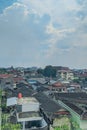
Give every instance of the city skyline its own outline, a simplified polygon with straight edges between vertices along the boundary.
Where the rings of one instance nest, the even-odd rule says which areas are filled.
[[[1,0],[0,3],[0,57],[1,61],[0,66],[3,67],[8,67],[12,65],[15,67],[20,66],[26,67],[30,66],[34,66],[43,67],[47,65],[60,66],[66,66],[72,68],[79,68],[86,69],[87,67],[87,59],[86,61],[87,53],[87,1],[85,0],[46,0],[42,1],[38,0],[11,0],[5,1]]]

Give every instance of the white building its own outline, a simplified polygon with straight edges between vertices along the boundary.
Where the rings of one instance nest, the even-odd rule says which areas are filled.
[[[38,129],[43,130],[47,130],[47,124],[43,117],[40,115],[40,113],[39,109],[40,105],[39,103],[35,98],[31,97],[22,97],[20,98],[11,98],[7,99],[7,106],[11,106],[11,102],[13,102],[10,100],[15,100],[14,102],[14,106],[16,103],[16,112],[17,122],[21,123],[23,126],[23,130],[34,130],[32,129],[36,130],[40,130]],[[13,103],[12,104],[13,106]]]
[[[72,71],[68,70],[58,70],[56,75],[58,79],[67,80],[73,80],[74,79],[74,75]]]

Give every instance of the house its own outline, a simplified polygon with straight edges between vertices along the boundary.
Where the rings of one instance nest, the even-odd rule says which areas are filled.
[[[13,78],[15,84],[19,84],[18,83],[24,82],[24,81],[23,77],[19,76]]]
[[[57,102],[63,107],[67,109],[70,113],[72,117],[72,123],[75,122],[73,123],[77,125],[76,126],[75,130],[84,130],[82,129],[87,130],[87,111],[85,111],[79,107],[79,106],[74,103],[72,103],[68,101],[63,101],[65,100],[61,101],[61,100]]]
[[[56,76],[58,79],[67,80],[73,80],[74,79],[74,75],[72,71],[70,70],[58,70]]]
[[[16,103],[14,104],[16,107],[16,114],[15,114],[17,118],[16,121],[17,122],[21,123],[22,125],[22,129],[24,125],[26,129],[27,128],[29,127],[29,130],[33,130],[34,129],[36,130],[35,126],[34,128],[31,127],[30,129],[30,122],[32,126],[32,124],[30,120],[28,120],[28,118],[30,119],[33,119],[28,116],[30,115],[34,112],[39,112],[39,114],[41,115],[36,115],[36,113],[34,113],[35,117],[36,118],[32,118],[35,119],[39,116],[40,118],[38,119],[41,119],[42,116],[43,122],[42,120],[43,127],[37,127],[37,130],[49,130],[50,128],[50,126],[55,127],[59,126],[60,124],[56,122],[59,121],[61,117],[61,121],[63,116],[64,117],[68,115],[70,113],[64,109],[58,104],[50,98],[43,92],[36,92],[32,90],[28,87],[22,86],[20,90],[19,88],[15,91],[14,89],[13,95],[14,97],[18,97],[17,96],[19,92],[20,94],[20,92],[24,95],[22,96],[26,96],[28,97],[23,97],[19,99],[17,98]],[[39,110],[37,109],[39,111],[36,111],[35,106],[36,103],[37,105],[36,105]],[[30,110],[31,106],[33,107],[32,110],[34,111],[31,111]],[[25,117],[25,122],[23,125],[23,123],[24,117]],[[12,101],[12,103],[14,102],[16,101]],[[45,122],[47,122],[47,126],[46,124]],[[35,100],[35,101],[33,100],[34,98]],[[30,102],[31,102],[33,103],[31,104]],[[36,102],[34,103],[32,102]],[[39,104],[39,108],[38,106]],[[30,112],[31,112],[32,112],[31,114]],[[29,97],[30,96],[32,97]],[[31,101],[30,100],[31,98]],[[11,101],[10,102],[11,104]],[[26,115],[26,118],[25,116]],[[65,122],[64,123],[65,125]]]
[[[59,126],[63,126],[61,125],[66,124],[66,121],[64,120],[63,119],[64,119],[64,116],[68,121],[68,118],[67,118],[69,114],[69,112],[58,104],[49,97],[44,94],[45,93],[40,92],[34,95],[37,100],[38,100],[41,105],[40,106],[41,113],[43,114],[44,118],[48,124],[49,127],[55,128]],[[59,120],[63,120],[64,121],[63,122],[63,124],[58,123],[61,121]]]
[[[24,76],[27,78],[31,78],[39,76],[38,75],[38,74],[36,70],[28,69],[30,70],[25,70],[24,72]]]
[[[73,129],[78,130],[87,130],[87,94],[82,92],[83,93],[57,93],[53,94],[55,95],[55,101],[59,102],[57,103],[59,104],[68,111],[69,111],[71,115],[72,125],[74,125],[75,128]]]
[[[72,90],[75,92],[80,92],[81,90],[81,85],[78,83],[72,83],[68,86],[70,87],[66,89],[73,91]]]
[[[65,85],[60,82],[57,82],[53,84],[49,87],[51,93],[56,92],[67,92],[67,89]]]
[[[40,106],[39,102],[33,97],[22,97],[22,95],[23,94],[19,93],[18,98],[14,97],[10,98],[7,99],[7,106],[12,106],[14,105],[16,110],[13,111],[14,114],[15,112],[17,122],[21,124],[23,129],[24,130],[28,130],[26,129],[33,130],[40,130],[38,129],[43,130],[47,130],[48,126],[47,128],[47,124],[43,117],[41,116],[39,108]],[[14,104],[13,102],[14,100]]]
[[[44,79],[46,78],[29,78],[28,82],[31,84],[43,85],[49,82]]]
[[[3,89],[8,88],[6,87],[13,89],[13,75],[11,74],[0,74],[0,88]]]

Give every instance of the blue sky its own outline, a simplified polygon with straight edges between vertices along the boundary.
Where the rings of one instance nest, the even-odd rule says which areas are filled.
[[[0,57],[1,61],[0,63],[0,67],[7,67],[13,65],[14,67],[19,66],[23,66],[27,67],[34,66],[43,67],[47,65],[56,65],[67,66],[71,68],[87,68],[87,59],[86,61],[87,53],[87,0],[43,0],[45,1],[37,0],[0,0]]]

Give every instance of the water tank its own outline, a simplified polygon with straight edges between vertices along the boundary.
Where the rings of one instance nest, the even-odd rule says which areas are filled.
[[[22,93],[19,93],[18,96],[18,98],[22,98]]]

